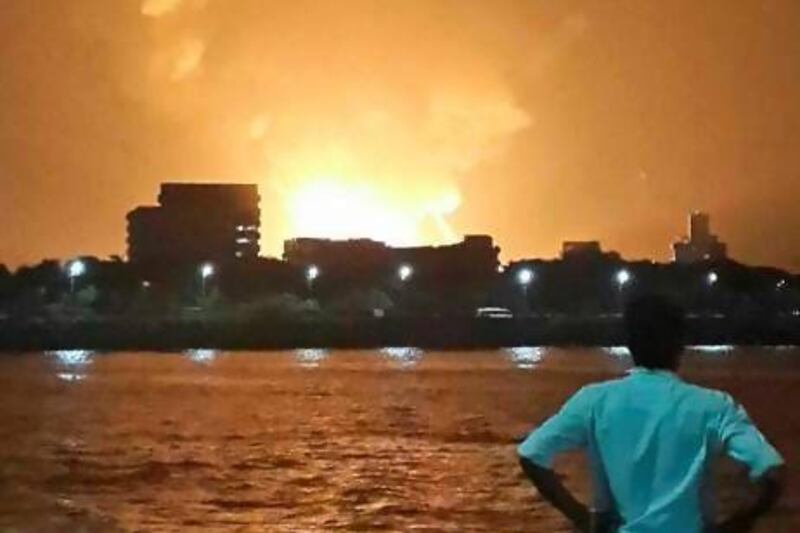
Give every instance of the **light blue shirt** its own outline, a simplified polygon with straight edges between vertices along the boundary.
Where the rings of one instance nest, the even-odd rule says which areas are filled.
[[[748,467],[752,479],[756,479],[769,469],[783,463],[782,458],[752,423],[744,410],[728,394],[687,384],[671,372],[636,368],[623,378],[584,387],[568,400],[559,412],[528,436],[518,448],[518,454],[545,468],[551,468],[554,456],[562,452],[583,449],[589,454],[596,509],[617,511],[623,522],[621,533],[671,532],[699,533],[714,514],[706,477],[711,460],[722,452]]]

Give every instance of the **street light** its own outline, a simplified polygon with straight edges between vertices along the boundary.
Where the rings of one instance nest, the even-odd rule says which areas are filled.
[[[533,281],[535,276],[533,270],[529,268],[525,267],[516,272],[516,278],[517,281],[521,287],[524,301],[525,309],[529,311],[528,290],[529,286]]]
[[[412,266],[407,264],[402,264],[398,269],[397,274],[400,281],[404,282],[408,280],[413,276],[414,270]]]
[[[85,263],[81,260],[77,259],[69,263],[67,267],[67,275],[70,281],[70,293],[73,294],[75,289],[76,280],[86,272],[86,267]]]
[[[632,279],[632,275],[628,270],[623,268],[618,271],[615,276],[615,280],[617,285],[618,291],[618,305],[620,310],[622,310],[624,303],[623,295],[625,286],[630,283]]]
[[[319,277],[320,270],[317,266],[313,264],[307,267],[305,275],[308,287],[310,294],[313,290],[313,284],[315,280]]]
[[[517,280],[520,285],[525,289],[533,281],[534,275],[533,271],[529,268],[521,268],[517,273]]]
[[[215,274],[215,269],[213,264],[209,263],[205,263],[200,266],[199,272],[201,279],[201,293],[205,298],[206,292],[207,279],[211,277]]]
[[[627,284],[631,281],[632,277],[630,273],[627,269],[620,269],[616,274],[615,278],[618,285],[619,290],[622,291]]]

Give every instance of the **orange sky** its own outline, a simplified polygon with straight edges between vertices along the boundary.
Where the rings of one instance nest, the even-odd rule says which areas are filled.
[[[695,208],[711,212],[715,228],[741,261],[800,269],[800,215],[794,203],[800,194],[800,3],[793,1],[518,1],[182,0],[4,0],[0,14],[0,261],[11,265],[79,254],[125,254],[125,214],[133,205],[154,203],[160,181],[252,181],[262,185],[264,253],[279,254],[282,239],[298,232],[345,236],[358,232],[399,243],[446,242],[463,233],[489,233],[497,239],[506,258],[556,255],[562,240],[597,239],[628,257],[668,258],[670,242],[684,230],[686,212]]]

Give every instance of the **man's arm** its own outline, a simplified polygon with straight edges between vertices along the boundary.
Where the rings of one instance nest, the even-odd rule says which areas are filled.
[[[591,516],[587,506],[578,501],[561,482],[552,470],[537,465],[525,457],[520,457],[520,464],[524,473],[533,484],[544,499],[550,503],[572,522],[580,532],[590,532],[591,522]]]
[[[777,466],[769,469],[759,478],[754,481],[757,492],[757,498],[750,504],[745,506],[737,511],[730,517],[717,526],[715,533],[745,533],[751,531],[757,520],[772,509],[782,495],[785,485],[785,466]]]
[[[521,466],[526,476],[536,487],[541,495],[578,527],[579,531],[590,531],[590,513],[586,506],[577,500],[563,485],[551,468],[553,459],[558,454],[569,451],[583,449],[587,446],[589,419],[594,399],[590,391],[585,388],[579,391],[567,401],[557,413],[529,435],[517,448]]]
[[[785,484],[785,469],[783,459],[755,426],[742,406],[737,404],[731,397],[726,395],[725,402],[719,421],[719,435],[720,443],[728,456],[747,467],[750,472],[750,479],[757,489],[757,496],[752,503],[743,507],[719,525],[717,531],[724,533],[735,533],[751,531],[757,519],[773,508],[781,495]]]

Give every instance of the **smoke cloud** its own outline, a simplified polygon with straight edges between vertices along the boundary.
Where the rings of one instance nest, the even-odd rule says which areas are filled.
[[[160,28],[154,38],[152,87],[148,96],[156,106],[175,117],[185,117],[209,139],[217,138],[221,157],[238,160],[236,178],[260,181],[269,210],[265,208],[266,248],[274,251],[278,241],[289,236],[372,237],[400,244],[453,240],[458,236],[446,219],[460,207],[460,181],[481,163],[501,155],[512,137],[532,124],[529,113],[521,107],[500,69],[485,57],[479,47],[456,46],[428,22],[437,16],[426,4],[395,4],[380,9],[375,2],[356,2],[361,9],[338,10],[336,3],[314,2],[278,7],[258,1],[242,0],[233,12],[225,2],[209,2],[201,9],[176,12],[168,28]],[[150,6],[149,14],[174,12],[179,5],[174,2]],[[184,80],[187,88],[176,91],[167,84]],[[327,205],[317,205],[325,197]]]
[[[133,206],[154,202],[160,181],[252,181],[261,184],[264,252],[279,254],[283,238],[297,235],[370,236],[398,243],[448,242],[467,232],[495,235],[505,258],[558,255],[562,240],[595,239],[629,257],[670,258],[669,244],[683,232],[686,213],[697,208],[711,212],[714,228],[738,260],[800,268],[800,220],[793,202],[800,192],[800,100],[797,96],[800,85],[800,3],[794,0],[719,2],[635,2],[480,0],[38,0],[3,0],[0,29],[0,228],[12,228],[0,240],[0,261],[16,265],[49,257],[125,254],[125,213]]]
[[[175,11],[180,7],[182,0],[143,0],[141,7],[141,13],[145,16],[157,18]]]

